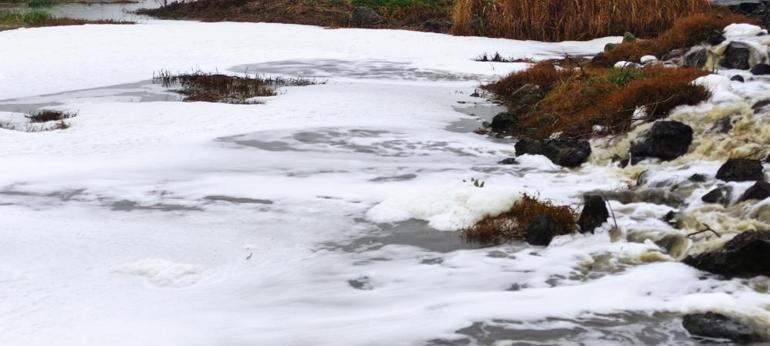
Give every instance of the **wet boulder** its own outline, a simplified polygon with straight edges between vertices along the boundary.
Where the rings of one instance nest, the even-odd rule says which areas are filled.
[[[555,139],[541,140],[521,139],[515,145],[516,155],[519,156],[524,154],[537,155],[544,155],[554,163],[561,166],[571,168],[577,167],[586,162],[591,153],[591,148],[588,141],[565,139]]]
[[[720,167],[715,178],[727,181],[741,182],[750,181],[764,181],[764,174],[762,164],[759,160],[747,159],[730,159]]]
[[[728,242],[720,249],[715,251],[689,256],[683,260],[684,263],[700,270],[729,277],[751,277],[761,275],[770,275],[770,231],[766,230],[762,231],[744,231]]]
[[[761,63],[756,65],[751,68],[750,72],[755,75],[770,75],[770,64]]]
[[[702,196],[701,200],[706,203],[713,203],[725,205],[728,205],[731,199],[732,189],[730,186],[724,186],[714,189],[703,196]]]
[[[770,183],[768,183],[763,181],[759,181],[745,191],[739,200],[739,201],[756,200],[760,201],[770,197]]]
[[[730,80],[733,81],[741,83],[745,82],[745,80],[743,76],[739,75],[735,75],[731,77]]]
[[[513,165],[518,164],[518,161],[516,160],[517,159],[512,157],[510,158],[506,158],[498,162],[498,164],[505,165]]]
[[[507,112],[501,112],[494,116],[489,126],[491,131],[497,133],[506,133],[510,131],[515,125],[518,121],[518,117],[515,114]]]
[[[448,32],[452,25],[451,21],[444,19],[437,18],[433,19],[426,20],[423,24],[423,28],[427,31],[439,33]]]
[[[510,95],[506,97],[506,102],[509,112],[500,113],[494,117],[490,125],[491,131],[498,133],[507,133],[515,126],[518,121],[518,115],[526,111],[532,106],[541,101],[545,97],[545,93],[537,84],[525,84]]]
[[[630,151],[633,165],[646,158],[657,158],[665,161],[669,161],[675,159],[688,152],[689,147],[693,140],[693,131],[691,127],[680,122],[674,121],[658,121],[651,128],[632,144]]]
[[[752,53],[752,48],[748,44],[741,42],[730,42],[725,50],[723,58],[721,62],[721,66],[726,68],[748,70],[750,67],[750,60]]]
[[[577,222],[581,233],[585,233],[589,232],[594,233],[594,230],[608,220],[610,215],[603,197],[597,194],[586,194],[584,197],[584,206]]]
[[[551,217],[540,215],[535,218],[527,227],[525,235],[525,241],[531,245],[540,246],[548,246],[556,234],[560,234],[558,222]]]
[[[708,48],[703,46],[696,46],[691,48],[688,52],[684,54],[683,59],[683,65],[687,67],[698,68],[703,68],[707,62],[708,56]]]
[[[355,27],[372,27],[376,25],[381,23],[383,19],[376,11],[369,7],[363,6],[357,6],[353,11],[350,18],[351,25]]]
[[[690,314],[684,316],[683,321],[683,327],[693,336],[697,337],[721,339],[726,339],[735,342],[754,342],[761,341],[762,337],[750,326],[735,319],[722,314],[711,312]]]

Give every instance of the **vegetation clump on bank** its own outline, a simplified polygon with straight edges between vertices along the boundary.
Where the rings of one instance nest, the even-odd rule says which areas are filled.
[[[156,9],[141,9],[138,13],[169,19],[194,19],[206,21],[236,21],[285,23],[314,25],[330,27],[353,27],[396,28],[443,32],[448,32],[451,26],[449,15],[453,1],[449,0],[207,0],[187,2],[176,1]]]
[[[520,200],[514,203],[509,210],[495,216],[487,216],[469,228],[462,230],[462,236],[465,241],[491,245],[500,244],[517,239],[523,239],[535,245],[547,245],[554,236],[574,233],[577,229],[575,212],[568,206],[562,206],[556,205],[549,201],[541,201],[534,197],[524,194]]]
[[[0,11],[0,31],[21,28],[43,27],[54,26],[82,25],[89,24],[134,24],[133,22],[109,20],[90,20],[66,18],[54,17],[47,10],[37,9],[33,9],[20,11]]]
[[[251,100],[256,97],[275,96],[277,87],[286,86],[304,86],[318,84],[314,81],[301,78],[284,79],[279,77],[241,76],[235,76],[213,73],[207,73],[199,71],[186,74],[173,74],[167,71],[161,71],[153,76],[153,82],[167,88],[180,88],[173,90],[184,96],[183,100],[189,102],[216,102],[238,104],[254,104],[259,102]]]
[[[603,66],[611,66],[620,61],[638,62],[644,55],[650,55],[662,58],[672,50],[687,48],[703,43],[716,44],[725,39],[722,35],[723,28],[730,24],[737,23],[744,23],[755,24],[756,20],[745,16],[733,14],[725,11],[698,14],[676,20],[671,28],[662,33],[657,37],[645,40],[631,40],[610,48],[597,56],[594,60],[595,64]]]
[[[580,1],[558,0],[456,0],[452,16],[454,34],[548,41],[583,40],[606,36],[621,35],[626,32],[632,32],[643,37],[655,36],[670,27],[676,19],[693,14],[711,11],[711,6],[709,0],[588,0]]]
[[[504,114],[506,121],[493,122],[493,130],[519,136],[535,138],[548,138],[555,134],[570,138],[588,138],[594,136],[627,132],[635,121],[653,121],[667,116],[671,110],[680,105],[694,105],[707,99],[710,95],[706,88],[693,84],[693,80],[708,73],[701,70],[689,68],[669,68],[658,66],[649,66],[641,68],[610,68],[583,66],[575,68],[560,68],[549,62],[542,62],[527,70],[514,73],[497,82],[483,87],[494,94],[508,107],[509,112]]]

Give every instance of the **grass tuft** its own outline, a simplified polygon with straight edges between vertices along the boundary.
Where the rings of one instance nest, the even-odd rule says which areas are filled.
[[[555,205],[550,201],[541,201],[534,197],[524,194],[509,210],[495,216],[487,216],[471,227],[462,230],[462,236],[465,241],[491,245],[504,243],[511,240],[524,238],[528,226],[539,216],[546,216],[555,221],[557,232],[553,235],[562,235],[575,232],[577,228],[575,211],[568,206]]]
[[[250,99],[257,97],[276,96],[276,87],[287,86],[305,86],[319,84],[312,80],[300,78],[293,78],[289,79],[277,77],[243,76],[235,76],[197,71],[189,74],[173,74],[167,71],[160,71],[153,76],[153,82],[167,88],[179,88],[174,91],[184,95],[183,101],[193,102],[197,101],[206,102],[216,102],[238,104],[250,104],[259,103]]]

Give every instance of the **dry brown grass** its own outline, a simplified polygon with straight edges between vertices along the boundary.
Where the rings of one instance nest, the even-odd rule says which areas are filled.
[[[465,241],[486,244],[500,244],[515,239],[524,239],[527,227],[539,216],[545,216],[553,219],[557,226],[555,235],[571,234],[577,230],[575,211],[568,206],[556,206],[550,201],[541,201],[531,196],[524,194],[509,210],[499,215],[486,217],[478,222],[473,226],[462,231],[462,236]]]
[[[651,37],[670,27],[675,19],[696,13],[706,12],[710,10],[709,0],[519,0],[456,0],[453,12],[453,33],[460,35],[473,35],[550,41],[583,40],[612,35],[621,35],[625,32],[632,32],[638,36]]]
[[[317,0],[313,1],[299,0],[203,0],[201,1],[184,1],[172,2],[162,8],[145,9],[139,10],[138,13],[169,19],[195,19],[205,21],[232,21],[286,23],[325,26],[326,27],[343,27],[356,26],[351,22],[350,14],[359,5],[371,6],[382,18],[382,22],[372,26],[376,28],[393,28],[417,30],[430,30],[425,25],[426,21],[432,20],[447,21],[446,27],[440,30],[447,32],[451,26],[449,22],[451,7],[451,0],[389,1]]]
[[[636,41],[623,43],[604,53],[600,54],[594,59],[595,63],[605,66],[611,66],[619,61],[627,61],[638,62],[643,55],[653,55],[659,58],[672,50],[680,48],[688,48],[708,40],[716,34],[720,33],[724,27],[732,23],[748,23],[757,24],[756,20],[745,16],[732,14],[724,11],[714,11],[714,12],[698,14],[679,19],[675,22],[671,28],[654,39]]]
[[[586,138],[596,135],[607,135],[627,132],[631,127],[635,110],[642,106],[646,111],[645,121],[651,121],[665,117],[674,108],[681,105],[694,105],[709,98],[709,93],[705,88],[692,84],[693,80],[708,73],[697,69],[681,68],[648,67],[640,69],[626,69],[587,67],[559,70],[549,63],[540,63],[525,71],[515,73],[485,88],[495,94],[512,109],[520,109],[506,98],[525,84],[532,83],[539,85],[546,93],[545,98],[522,114],[518,114],[518,122],[513,130],[515,135],[537,138],[548,138],[554,133],[561,132],[563,136],[573,138]],[[600,126],[601,131],[596,131],[595,126]]]

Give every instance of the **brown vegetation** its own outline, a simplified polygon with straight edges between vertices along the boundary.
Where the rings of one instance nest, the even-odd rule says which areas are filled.
[[[749,23],[756,24],[756,20],[741,15],[737,15],[724,11],[693,15],[679,19],[675,22],[671,28],[654,39],[644,40],[638,40],[622,43],[597,56],[594,61],[599,65],[610,66],[619,61],[627,61],[638,62],[643,55],[653,55],[660,58],[667,53],[675,49],[686,48],[716,39],[720,36],[724,27],[733,23]]]
[[[453,12],[453,33],[460,35],[472,35],[550,41],[583,40],[632,32],[638,36],[651,37],[670,27],[675,19],[696,13],[707,12],[711,8],[708,0],[585,0],[579,1],[565,0],[456,0]]]
[[[452,0],[419,0],[399,1],[377,0],[318,0],[314,1],[300,0],[199,0],[201,1],[174,2],[156,9],[141,9],[138,13],[169,19],[195,19],[205,21],[232,21],[286,23],[324,26],[329,27],[354,27],[359,26],[351,21],[351,14],[358,5],[371,6],[383,19],[379,22],[366,27],[383,28],[392,28],[448,32],[451,27],[449,20]],[[432,21],[434,25],[428,25]]]
[[[488,216],[481,220],[471,227],[462,231],[462,236],[465,241],[487,244],[500,244],[515,239],[524,239],[528,227],[538,216],[550,217],[556,224],[554,235],[562,235],[575,232],[577,229],[575,212],[569,206],[558,206],[549,201],[540,201],[534,197],[525,194],[507,211],[495,216]]]
[[[59,121],[77,116],[77,113],[71,113],[62,111],[52,110],[42,110],[25,116],[31,123],[40,123],[52,121]]]
[[[162,71],[153,76],[153,83],[160,84],[164,87],[169,88],[180,87],[174,91],[184,95],[183,101],[193,102],[197,101],[204,102],[217,102],[239,104],[250,104],[259,103],[250,99],[257,97],[276,96],[276,87],[287,86],[305,86],[317,83],[314,81],[300,78],[286,79],[277,77],[271,78],[256,76],[235,76],[211,73],[205,73],[199,71],[187,74],[173,74],[167,71]]]
[[[644,106],[646,116],[642,121],[651,121],[665,117],[674,108],[681,105],[694,105],[709,98],[709,93],[705,88],[691,83],[695,78],[705,75],[705,71],[687,68],[669,68],[653,66],[638,69],[634,68],[627,69],[588,67],[560,69],[548,62],[535,65],[528,70],[512,74],[497,82],[484,87],[508,105],[509,110],[516,112],[516,123],[511,130],[512,134],[535,138],[547,138],[559,131],[564,137],[581,138],[626,132],[630,129],[636,109]],[[514,93],[526,84],[536,84],[544,91],[545,97],[533,106],[522,108],[513,103],[517,99]],[[597,132],[597,125],[602,129]]]

